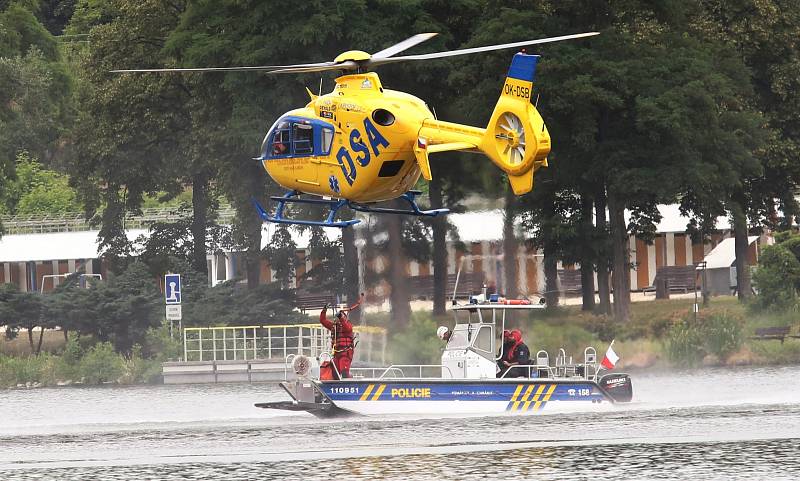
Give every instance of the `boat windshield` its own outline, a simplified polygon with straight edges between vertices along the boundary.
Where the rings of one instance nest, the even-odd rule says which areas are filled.
[[[478,325],[460,324],[455,326],[450,337],[446,348],[455,350],[458,349],[465,349],[471,346],[487,352],[491,349],[491,330],[490,326],[484,325]]]
[[[468,347],[471,343],[470,336],[468,333],[468,325],[456,325],[450,337],[447,345],[447,349],[464,349]],[[474,331],[474,327],[472,330]]]

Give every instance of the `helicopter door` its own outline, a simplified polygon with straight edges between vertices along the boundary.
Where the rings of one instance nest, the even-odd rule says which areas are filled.
[[[296,173],[298,182],[314,185],[318,185],[318,178],[319,163],[314,161],[314,129],[313,125],[306,123],[301,123],[297,122],[292,124],[292,155],[296,160]]]

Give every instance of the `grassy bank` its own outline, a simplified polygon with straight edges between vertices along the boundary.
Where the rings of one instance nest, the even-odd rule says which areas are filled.
[[[547,350],[552,360],[561,348],[576,360],[582,360],[585,346],[595,346],[601,357],[611,340],[615,340],[614,349],[621,357],[620,368],[695,367],[705,365],[760,365],[800,363],[800,339],[787,338],[784,344],[777,340],[756,340],[751,338],[758,327],[792,326],[792,334],[798,334],[799,316],[792,312],[775,313],[752,311],[732,297],[712,298],[708,307],[702,307],[696,320],[692,310],[694,299],[656,300],[631,304],[631,322],[621,324],[608,317],[582,311],[579,306],[567,306],[548,311],[532,311],[529,316],[513,320],[508,327],[520,328],[533,354],[540,349]],[[388,347],[390,358],[395,362],[438,363],[442,345],[435,336],[436,325],[453,325],[452,316],[433,320],[428,313],[415,312],[408,330],[395,333]]]
[[[175,356],[179,350],[179,343],[170,339],[166,329],[162,328],[148,331],[146,346],[135,346],[131,353],[125,354],[116,353],[109,342],[97,342],[91,338],[77,338],[72,336],[64,343],[62,332],[54,332],[50,334],[51,342],[46,346],[52,352],[43,351],[38,355],[31,355],[29,349],[24,349],[20,346],[28,347],[27,339],[22,345],[18,339],[13,342],[6,342],[0,356],[0,388],[31,387],[81,384],[86,385],[96,385],[108,383],[129,384],[161,382],[161,362]]]

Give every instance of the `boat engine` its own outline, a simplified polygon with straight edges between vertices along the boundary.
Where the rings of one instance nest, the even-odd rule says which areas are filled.
[[[630,402],[632,398],[632,385],[629,375],[622,373],[613,373],[602,376],[599,382],[600,387],[616,402]]]
[[[320,375],[320,366],[317,359],[303,355],[297,355],[292,361],[292,369],[298,378],[309,379],[319,379]]]

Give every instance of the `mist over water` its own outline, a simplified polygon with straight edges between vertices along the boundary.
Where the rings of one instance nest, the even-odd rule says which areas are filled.
[[[332,479],[523,479],[800,479],[800,385],[796,382],[798,367],[705,370],[634,375],[634,403],[608,412],[561,413],[538,416],[453,417],[443,416],[420,419],[402,416],[321,421],[307,414],[254,409],[255,402],[287,399],[278,386],[249,384],[48,389],[0,391],[0,480],[38,479]]]

